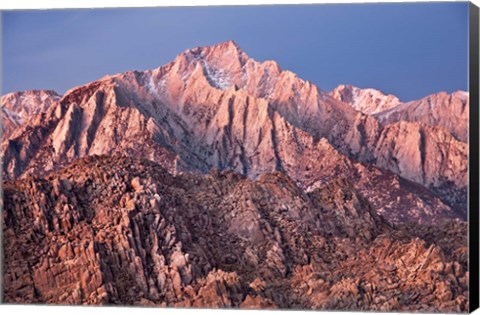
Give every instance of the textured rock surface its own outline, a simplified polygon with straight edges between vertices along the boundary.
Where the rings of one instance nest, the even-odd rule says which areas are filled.
[[[15,303],[114,304],[204,307],[289,308],[421,311],[466,311],[468,306],[467,237],[466,224],[454,221],[438,226],[391,225],[378,215],[369,203],[346,179],[336,179],[306,194],[289,178],[281,173],[263,174],[255,181],[237,173],[213,171],[203,176],[187,174],[174,177],[158,165],[148,161],[116,156],[94,157],[77,160],[67,168],[42,178],[27,176],[23,179],[4,183],[5,210],[3,231],[5,256],[4,295],[6,301]]]
[[[355,109],[363,113],[371,115],[372,114],[376,114],[396,107],[402,103],[395,95],[387,95],[380,91],[371,88],[363,89],[350,85],[340,85],[328,93],[332,96],[332,97],[351,106]]]
[[[467,143],[468,139],[469,97],[468,92],[458,91],[451,94],[443,92],[428,96],[419,100],[402,104],[395,108],[378,113],[379,120],[384,124],[389,124],[400,121],[419,122],[431,126],[435,126],[442,127],[451,133],[457,140]]]
[[[442,92],[428,96],[419,100],[403,103],[395,97],[373,89],[362,89],[348,85],[341,85],[329,93],[335,98],[348,104],[361,112],[374,115],[382,126],[373,149],[374,165],[384,169],[388,169],[405,178],[421,184],[439,194],[446,203],[466,209],[466,195],[468,172],[467,168],[468,152],[469,100],[468,92],[460,91],[449,94]]]
[[[390,169],[402,177],[421,184],[442,196],[446,202],[466,209],[468,203],[466,198],[468,179],[468,165],[464,162],[468,160],[468,144],[458,141],[442,127],[432,127],[418,123],[401,122],[385,126],[377,143],[376,150],[377,159],[375,164],[380,167]]]
[[[466,145],[454,139],[440,128],[417,123],[399,123],[382,126],[375,117],[358,112],[348,104],[340,101],[289,71],[282,71],[274,61],[257,62],[247,56],[233,41],[209,47],[191,49],[181,54],[171,63],[150,71],[136,71],[110,76],[67,92],[55,106],[50,106],[44,114],[35,116],[2,142],[3,173],[6,178],[16,178],[30,174],[41,175],[88,155],[121,153],[139,157],[145,157],[160,164],[174,174],[181,172],[207,173],[211,168],[230,169],[255,179],[265,172],[279,171],[291,176],[304,190],[340,175],[355,178],[355,187],[371,199],[375,207],[391,221],[408,220],[428,222],[457,217],[465,218],[467,152]],[[408,181],[423,185],[428,190],[420,190]],[[362,96],[367,99],[389,99],[396,102],[392,97],[377,98]],[[395,184],[390,188],[382,180]]]
[[[3,137],[1,147],[4,180],[3,242],[5,254],[4,298],[9,303],[112,304],[194,307],[285,308],[461,312],[468,310],[467,233],[466,219],[467,165],[468,95],[464,92],[436,94],[415,102],[403,103],[376,90],[342,86],[328,93],[282,69],[273,61],[257,62],[247,56],[233,41],[185,51],[169,64],[150,71],[133,71],[106,77],[71,90],[61,97],[50,91],[33,91],[10,94],[2,97]]]
[[[13,132],[30,119],[31,116],[39,114],[46,111],[50,107],[56,104],[61,97],[55,91],[43,90],[33,90],[29,91],[19,92],[7,94],[1,97],[0,102],[0,106],[2,125],[2,138],[7,139]]]
[[[449,94],[445,92],[441,92],[427,96],[421,99],[408,102],[402,102],[396,97],[392,95],[386,95],[382,92],[371,88],[364,89],[348,85],[340,85],[329,93],[331,96],[338,100],[348,104],[355,109],[366,114],[375,116],[383,125],[387,125],[401,121],[412,122],[417,122],[434,127],[442,127],[452,134],[455,138],[462,142],[467,142],[468,138],[469,104],[469,93],[464,91],[459,91]]]

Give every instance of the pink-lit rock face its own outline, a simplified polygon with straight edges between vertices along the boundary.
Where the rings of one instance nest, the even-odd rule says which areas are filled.
[[[5,123],[2,144],[4,191],[3,232],[5,253],[4,296],[7,303],[114,304],[198,307],[287,308],[400,311],[430,311],[459,312],[468,310],[467,233],[466,214],[467,164],[468,94],[459,92],[449,95],[442,93],[404,104],[395,97],[375,90],[341,86],[328,93],[272,61],[255,62],[231,40],[217,45],[187,50],[170,63],[153,70],[129,72],[108,76],[66,92],[62,97],[53,92],[37,91],[9,94],[1,99]]]
[[[34,90],[32,91],[26,91],[7,94],[1,97],[0,102],[2,125],[3,139],[9,138],[12,133],[27,121],[31,116],[39,114],[46,111],[48,108],[57,103],[61,96],[56,93],[57,92],[46,90]]]
[[[206,175],[181,174],[174,177],[157,164],[144,160],[111,156],[81,158],[66,168],[41,179],[32,177],[4,184],[4,298],[7,303],[107,304],[183,307],[214,307],[324,309],[402,311],[466,311],[468,307],[467,224],[455,221],[433,225],[402,224],[394,227],[389,225],[348,180],[339,178],[306,193],[283,173],[264,174],[254,181],[237,173],[212,171]]]
[[[426,125],[440,127],[444,128],[460,141],[467,143],[468,137],[469,98],[468,92],[458,91],[451,94],[442,92],[428,96],[419,100],[402,104],[392,109],[381,112],[377,116],[381,122],[385,125],[400,121],[418,122]]]
[[[349,85],[340,85],[329,93],[331,96],[338,100],[348,104],[357,110],[363,113],[376,116],[383,125],[387,125],[401,121],[414,122],[419,122],[429,126],[442,127],[452,134],[455,138],[462,142],[467,142],[468,138],[469,98],[469,93],[464,91],[459,91],[449,94],[441,92],[427,96],[419,100],[408,102],[402,102],[396,97],[392,95],[387,95],[380,91],[371,88],[363,89]]]
[[[360,112],[371,115],[371,114],[375,114],[394,108],[402,103],[400,101],[395,95],[387,95],[380,91],[371,88],[363,89],[350,85],[340,85],[333,90],[329,92],[331,96],[340,101],[348,104]]]
[[[341,175],[355,178],[357,188],[372,199],[375,207],[382,213],[393,220],[408,219],[434,221],[449,213],[448,218],[466,210],[467,160],[467,146],[453,137],[448,131],[425,122],[405,122],[389,124],[384,120],[359,112],[354,108],[372,101],[390,102],[386,105],[380,104],[373,112],[393,106],[399,99],[369,90],[364,91],[348,86],[338,87],[335,93],[322,91],[309,81],[304,81],[289,71],[282,71],[275,61],[257,62],[249,57],[232,41],[213,46],[187,50],[170,63],[154,70],[140,72],[136,71],[109,76],[69,91],[57,102],[48,100],[42,106],[43,115],[33,115],[32,119],[17,128],[14,137],[5,137],[1,147],[4,157],[4,174],[6,178],[16,178],[28,174],[42,174],[66,165],[81,157],[97,154],[124,154],[147,158],[160,164],[172,173],[187,172],[205,173],[211,168],[230,169],[257,179],[264,172],[283,171],[305,189]],[[402,202],[406,208],[399,211],[388,205],[399,196],[412,196]],[[405,179],[398,190],[385,186],[382,179],[396,182],[395,174]],[[421,198],[413,183],[422,185],[432,192],[427,199]],[[418,205],[418,214],[406,215],[406,209]],[[10,103],[5,97],[5,108],[14,108],[16,103]],[[347,102],[357,99],[357,106]]]

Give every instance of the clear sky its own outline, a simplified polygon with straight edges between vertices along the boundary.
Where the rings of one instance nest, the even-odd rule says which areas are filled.
[[[407,101],[441,91],[468,90],[468,2],[452,3],[347,4],[276,6],[107,9],[28,11],[5,11],[2,16],[3,82],[2,93],[32,89],[53,89],[60,93],[110,74],[133,70],[153,69],[172,60],[176,55],[189,48],[208,45],[233,39],[253,58],[260,61],[274,59],[285,69],[291,70],[304,79],[314,82],[323,90],[329,90],[340,84],[352,84],[363,88],[372,87],[396,95],[402,100]]]

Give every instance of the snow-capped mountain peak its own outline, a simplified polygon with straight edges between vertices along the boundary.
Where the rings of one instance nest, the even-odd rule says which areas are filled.
[[[395,95],[388,95],[378,90],[370,88],[363,89],[350,85],[340,85],[331,91],[330,90],[330,95],[336,99],[350,105],[357,110],[366,114],[375,114],[398,106],[401,102]]]

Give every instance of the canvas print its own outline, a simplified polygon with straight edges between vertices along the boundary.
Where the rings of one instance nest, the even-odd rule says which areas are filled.
[[[227,308],[447,312],[469,311],[468,192],[469,123],[468,56],[469,3],[371,4],[207,7],[172,7],[121,9],[3,11],[3,81],[1,103],[3,294],[3,303]]]

